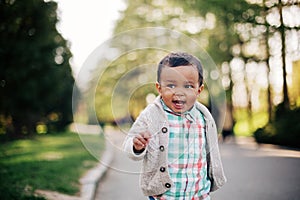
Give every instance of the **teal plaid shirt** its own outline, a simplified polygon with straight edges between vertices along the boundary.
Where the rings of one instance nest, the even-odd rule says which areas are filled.
[[[190,110],[182,114],[177,114],[172,111],[161,101],[169,122],[169,129],[170,131],[168,149],[168,167],[171,178],[174,182],[174,186],[161,197],[160,200],[168,199],[169,200],[208,200],[210,199],[209,194],[211,183],[208,177],[207,166],[206,151],[205,144],[206,146],[205,129],[205,121],[201,112],[194,107]]]

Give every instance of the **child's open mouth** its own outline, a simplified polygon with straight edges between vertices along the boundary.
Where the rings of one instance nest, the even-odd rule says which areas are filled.
[[[171,101],[173,102],[175,108],[178,109],[182,109],[184,107],[185,101],[179,100],[175,100]]]

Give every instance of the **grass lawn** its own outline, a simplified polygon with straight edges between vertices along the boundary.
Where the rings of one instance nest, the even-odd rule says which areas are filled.
[[[1,144],[0,149],[0,199],[41,199],[32,195],[35,189],[51,190],[66,194],[77,195],[80,189],[79,179],[87,170],[93,167],[97,163],[101,153],[104,149],[104,137],[97,135],[81,135],[80,138],[77,134],[71,133],[58,133],[56,134],[42,135],[31,139],[19,140]],[[99,157],[97,158],[91,155],[86,149],[82,142],[84,140],[84,144],[89,143],[89,146],[93,146],[93,153],[98,152]]]

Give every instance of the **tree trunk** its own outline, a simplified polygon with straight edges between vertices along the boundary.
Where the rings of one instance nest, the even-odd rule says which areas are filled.
[[[280,24],[281,22],[279,29],[281,35],[282,47],[282,59],[283,77],[283,103],[285,110],[288,110],[290,107],[288,92],[287,80],[286,75],[287,75],[286,70],[286,54],[285,33],[285,27],[283,21],[283,5],[281,0],[279,0],[279,6],[280,20]]]
[[[270,65],[269,61],[270,53],[269,54],[270,50],[269,41],[270,29],[269,25],[266,19],[268,11],[267,7],[264,0],[264,14],[266,30],[265,34],[266,52],[267,55],[266,56],[267,76],[268,83],[267,90],[267,108],[269,120],[268,118],[269,123],[271,120],[272,122],[273,116],[272,108],[273,102],[272,104],[271,87],[269,75],[270,73]]]

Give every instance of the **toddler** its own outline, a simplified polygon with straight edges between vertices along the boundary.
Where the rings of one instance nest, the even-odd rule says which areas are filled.
[[[217,190],[226,182],[220,157],[218,143],[216,125],[212,116],[206,107],[197,101],[197,98],[203,89],[203,70],[200,61],[192,55],[182,52],[176,53],[171,53],[162,59],[158,66],[156,88],[159,94],[155,101],[144,109],[134,123],[124,141],[124,149],[133,160],[143,160],[143,164],[140,179],[140,186],[145,196],[149,196],[149,199],[170,200],[210,200],[210,192]]]

